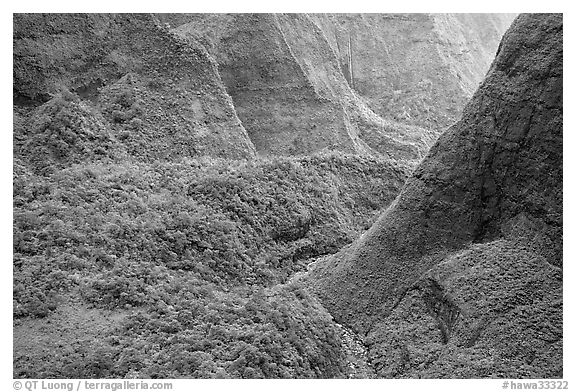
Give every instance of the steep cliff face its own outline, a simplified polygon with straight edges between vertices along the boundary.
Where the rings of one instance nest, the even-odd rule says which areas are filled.
[[[384,118],[419,126],[439,132],[451,125],[459,118],[462,108],[483,78],[493,58],[502,35],[515,15],[497,14],[329,14],[312,16],[322,29],[338,57],[348,81],[373,111]]]
[[[351,151],[362,147],[353,145],[359,143],[348,134],[343,109],[338,102],[318,93],[308,79],[306,73],[293,54],[277,16],[273,15],[241,15],[235,17],[229,28],[229,34],[222,38],[219,45],[223,50],[223,56],[218,56],[219,68],[224,82],[235,103],[240,117],[243,121],[257,149],[265,154],[288,154],[305,153],[330,147]]]
[[[61,91],[70,91],[79,96],[84,103],[103,113],[111,132],[131,155],[145,160],[204,155],[232,158],[250,158],[254,156],[254,148],[239,120],[217,72],[216,65],[202,46],[176,37],[149,15],[56,14],[44,15],[15,14],[14,19],[14,102],[19,107],[45,105]],[[51,110],[40,110],[45,114]]]
[[[205,155],[233,158],[252,158],[256,150],[262,155],[301,155],[327,150],[386,157],[415,162],[422,158],[439,133],[458,116],[463,104],[485,72],[509,17],[500,15],[334,15],[276,14],[80,15],[14,15],[14,100],[19,107],[38,106],[50,100],[62,90],[70,90],[103,114],[113,135],[129,154],[146,160]],[[174,27],[171,33],[164,22]]]
[[[342,65],[328,41],[322,29],[307,15],[276,15],[277,20],[292,54],[318,96],[339,104],[344,115],[344,124],[350,139],[354,141],[358,140],[360,145],[368,146],[370,152],[403,160],[413,160],[420,159],[426,152],[434,139],[434,134],[425,129],[407,126],[400,123],[384,120],[373,112],[352,87],[342,72]]]
[[[455,121],[465,103],[486,71],[509,18],[501,15],[480,15],[477,20],[472,15],[407,15],[260,14],[254,15],[164,15],[159,17],[174,26],[176,33],[202,41],[217,61],[221,75],[241,119],[260,154],[304,154],[325,149],[381,155],[407,160],[419,160],[444,127]]]
[[[182,24],[175,29],[178,34],[203,42],[217,61],[219,71],[241,119],[260,155],[298,155],[329,150],[374,155],[382,155],[409,160],[419,159],[425,153],[432,138],[423,130],[411,140],[406,126],[386,123],[372,112],[352,91],[340,71],[338,60],[318,27],[305,15],[240,14],[236,15],[190,15],[188,23]],[[180,24],[184,18],[180,15],[175,17],[163,16],[169,23]]]
[[[487,77],[465,109],[462,119],[441,136],[394,202],[374,226],[355,243],[312,271],[311,282],[335,318],[370,335],[371,352],[382,376],[448,376],[451,367],[460,368],[463,376],[493,376],[512,373],[524,377],[559,376],[561,364],[562,245],[562,15],[521,15],[504,37]],[[478,367],[463,364],[482,360]],[[400,365],[390,358],[401,358]]]

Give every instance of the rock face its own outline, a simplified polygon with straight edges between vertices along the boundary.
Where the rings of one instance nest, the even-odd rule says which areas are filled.
[[[203,15],[190,17],[190,21],[174,30],[181,35],[203,42],[217,61],[220,73],[240,117],[260,155],[304,155],[320,151],[335,150],[343,152],[385,156],[406,160],[420,159],[427,150],[434,136],[425,130],[411,131],[405,126],[385,122],[371,111],[352,91],[340,70],[338,60],[318,27],[305,15],[253,14],[231,15]],[[181,23],[181,16],[175,21],[167,19],[173,23]]]
[[[455,121],[465,103],[483,77],[496,50],[499,40],[511,18],[506,15],[359,15],[305,14],[197,15],[159,15],[174,27],[178,34],[201,41],[217,61],[220,73],[240,117],[259,153],[263,155],[299,155],[321,150],[335,150],[388,156],[405,160],[420,160],[440,132]]]
[[[312,16],[321,28],[342,65],[342,71],[356,92],[364,98],[371,110],[383,118],[410,124],[440,132],[460,118],[462,108],[484,77],[496,52],[501,37],[515,16],[510,14],[327,14]]]
[[[241,15],[235,17],[229,28],[229,34],[222,38],[219,45],[224,54],[218,56],[219,68],[224,82],[236,105],[240,117],[245,124],[258,151],[266,155],[284,155],[305,154],[317,150],[332,148],[350,152],[361,150],[363,145],[347,126],[344,110],[338,101],[316,89],[310,82],[303,64],[299,63],[290,41],[292,35],[289,26],[290,21],[277,15]],[[338,66],[332,53],[325,51],[321,57],[332,66]]]
[[[19,107],[43,105],[62,91],[75,93],[88,105],[103,113],[113,134],[132,156],[147,160],[206,155],[236,159],[254,157],[254,148],[236,114],[233,105],[222,84],[215,64],[204,48],[188,40],[184,41],[171,33],[151,15],[54,14],[15,14],[14,19],[14,102]],[[50,110],[40,110],[45,114]]]
[[[562,313],[562,15],[520,15],[504,37],[487,77],[464,110],[463,118],[443,134],[406,184],[402,192],[374,226],[355,243],[312,271],[309,281],[335,318],[368,336],[372,360],[380,377],[485,377],[492,376],[521,377],[561,377]]]

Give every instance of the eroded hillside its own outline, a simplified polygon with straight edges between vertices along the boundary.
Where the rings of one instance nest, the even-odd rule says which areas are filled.
[[[332,150],[379,155],[405,160],[420,160],[441,131],[457,120],[464,105],[485,75],[503,33],[512,19],[512,15],[420,14],[411,15],[317,14],[289,14],[210,15],[194,14],[186,16],[161,15],[180,35],[196,39],[203,43],[216,60],[223,80],[243,123],[260,154],[300,155],[322,150]]]

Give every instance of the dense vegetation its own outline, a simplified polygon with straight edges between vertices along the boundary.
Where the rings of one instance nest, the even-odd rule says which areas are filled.
[[[336,377],[344,375],[342,346],[331,318],[309,293],[293,284],[280,285],[318,256],[333,253],[354,239],[373,222],[379,211],[392,201],[408,172],[397,164],[376,159],[332,154],[308,157],[234,162],[209,158],[171,162],[142,163],[132,159],[123,163],[97,162],[73,165],[43,176],[29,169],[32,157],[15,160],[14,179],[14,317],[47,318],[63,303],[121,312],[127,316],[99,342],[99,348],[83,354],[55,349],[49,369],[41,360],[15,364],[15,376],[52,377],[296,377]]]

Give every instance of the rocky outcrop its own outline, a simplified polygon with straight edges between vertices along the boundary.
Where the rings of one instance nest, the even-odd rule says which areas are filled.
[[[336,319],[370,336],[371,352],[380,376],[441,377],[456,373],[466,377],[502,376],[513,377],[557,377],[561,376],[562,248],[562,15],[520,15],[505,35],[487,77],[466,107],[462,119],[443,134],[406,184],[402,192],[374,226],[350,247],[316,267],[309,278],[310,284]],[[481,361],[477,366],[469,366],[470,361]]]
[[[203,47],[189,40],[183,40],[174,35],[151,15],[53,14],[15,14],[14,21],[14,100],[17,106],[40,106],[62,91],[75,93],[88,105],[103,113],[113,134],[132,156],[147,160],[206,155],[236,159],[254,157],[254,148],[237,116],[232,103],[224,88],[214,62]]]

